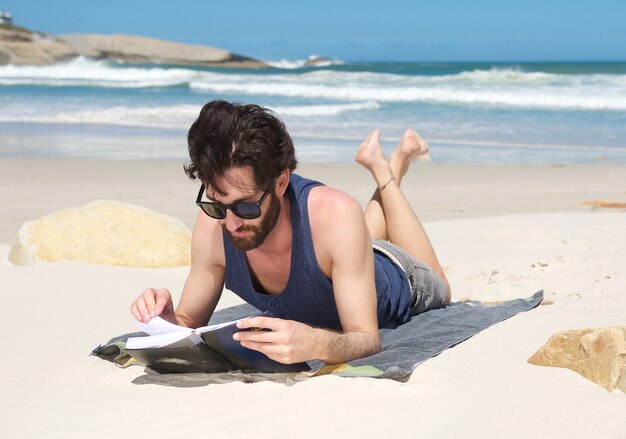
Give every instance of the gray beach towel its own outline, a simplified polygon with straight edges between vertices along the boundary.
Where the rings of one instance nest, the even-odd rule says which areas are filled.
[[[134,382],[139,383],[151,383],[169,385],[192,386],[237,380],[249,382],[264,380],[271,380],[289,384],[312,376],[329,373],[349,377],[373,377],[400,380],[406,379],[420,363],[465,340],[493,325],[537,306],[543,298],[543,290],[528,298],[511,300],[495,304],[487,304],[473,301],[454,303],[443,308],[429,311],[412,317],[410,321],[400,326],[380,328],[382,348],[380,353],[344,364],[328,366],[318,361],[310,361],[311,372],[292,374],[248,374],[240,372],[231,372],[223,374],[179,374],[174,378],[173,374],[161,375],[152,372]],[[99,346],[91,353],[121,365],[125,363],[124,341],[130,334],[111,339],[106,345]],[[208,323],[219,323],[237,319],[259,312],[253,307],[246,304],[217,311]]]

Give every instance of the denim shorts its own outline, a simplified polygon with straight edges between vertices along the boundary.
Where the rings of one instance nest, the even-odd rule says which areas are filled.
[[[431,267],[418,259],[406,253],[403,249],[388,241],[382,240],[373,240],[372,245],[374,250],[386,256],[403,270],[407,276],[411,293],[411,303],[410,314],[415,315],[431,309],[443,307],[446,296],[446,289],[444,281],[441,278]]]

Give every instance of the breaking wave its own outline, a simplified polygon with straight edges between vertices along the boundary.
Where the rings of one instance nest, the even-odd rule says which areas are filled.
[[[325,103],[318,111],[343,111],[340,106],[328,105],[329,101],[344,105],[361,105],[366,101],[369,109],[382,103],[434,103],[438,104],[568,110],[597,110],[626,111],[626,74],[566,74],[539,72],[527,72],[513,68],[494,68],[486,70],[471,70],[445,75],[412,75],[341,69],[319,69],[300,73],[292,71],[276,72],[276,70],[248,72],[183,68],[179,67],[171,68],[155,66],[130,66],[80,58],[67,63],[48,66],[0,66],[0,86],[25,86],[119,88],[186,87],[198,93],[214,93],[237,99],[241,96],[303,99],[315,103]],[[285,61],[282,68],[286,69],[297,68]]]
[[[64,123],[75,124],[96,124],[130,126],[139,126],[165,128],[188,129],[191,124],[198,116],[200,108],[196,105],[170,105],[168,106],[146,107],[115,106],[104,108],[97,108],[69,111],[59,108],[51,107],[35,112],[31,109],[27,111],[20,111],[14,107],[5,112],[0,109],[0,122]],[[272,107],[279,115],[295,118],[334,116],[342,113],[378,109],[379,105],[374,102],[356,102],[358,103],[319,105],[288,105]]]

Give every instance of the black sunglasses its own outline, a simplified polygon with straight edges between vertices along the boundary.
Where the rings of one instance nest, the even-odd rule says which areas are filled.
[[[261,216],[261,206],[264,200],[269,193],[270,189],[266,190],[258,201],[254,202],[241,202],[228,205],[212,201],[201,201],[202,196],[205,191],[205,185],[202,184],[197,197],[196,204],[209,216],[216,219],[222,219],[226,218],[227,210],[231,210],[237,217],[244,219],[255,219]]]

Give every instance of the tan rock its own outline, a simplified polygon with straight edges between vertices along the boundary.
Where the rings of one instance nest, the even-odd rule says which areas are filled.
[[[11,53],[7,48],[0,46],[0,65],[3,65],[10,64],[12,59],[12,55]]]
[[[4,43],[0,50],[0,64],[29,65],[48,65],[56,62],[73,58],[78,56],[68,44],[59,41],[53,40],[43,40],[45,41],[23,42],[12,42]]]
[[[594,208],[626,208],[626,202],[621,202],[611,201],[600,199],[594,200],[584,201],[582,204],[588,205]]]
[[[119,60],[129,63],[145,63],[170,64],[220,66],[229,65],[245,67],[264,67],[266,64],[256,60],[233,54],[225,50],[213,47],[170,42],[157,39],[139,36],[127,35],[71,34],[57,37],[70,45],[78,54],[93,58],[103,58]]]
[[[30,32],[23,29],[15,28],[11,26],[0,26],[0,41],[32,41],[34,34]]]
[[[60,61],[74,58],[80,55],[69,45],[51,35],[40,33],[34,33],[23,29],[7,27],[3,28],[0,27],[0,64],[29,65],[47,65]]]
[[[10,249],[9,259],[13,264],[20,265],[29,264],[41,261],[52,262],[62,260],[71,260],[95,263],[136,267],[170,267],[190,264],[191,232],[180,220],[137,206],[111,201],[96,201],[80,207],[59,211],[24,224],[19,231],[17,240]]]
[[[140,63],[254,68],[267,67],[267,64],[261,61],[231,53],[225,50],[213,47],[170,42],[141,36],[120,35],[79,34],[56,36],[48,34],[31,32],[25,29],[6,27],[0,27],[0,64],[29,65],[46,65],[82,56],[98,59],[111,59],[131,63]]]
[[[194,63],[216,62],[227,61],[230,57],[230,53],[221,49],[203,46],[182,44],[159,40],[158,39],[138,36],[123,35],[75,34],[73,35],[64,35],[59,36],[79,53],[96,58],[107,56],[124,60],[129,58],[135,61],[148,61],[167,63],[174,61]]]
[[[610,392],[617,388],[626,393],[626,326],[598,328],[590,328],[579,330],[571,330],[558,333],[552,336],[545,345],[538,350],[527,362],[541,366],[551,366],[568,368],[595,382]]]

